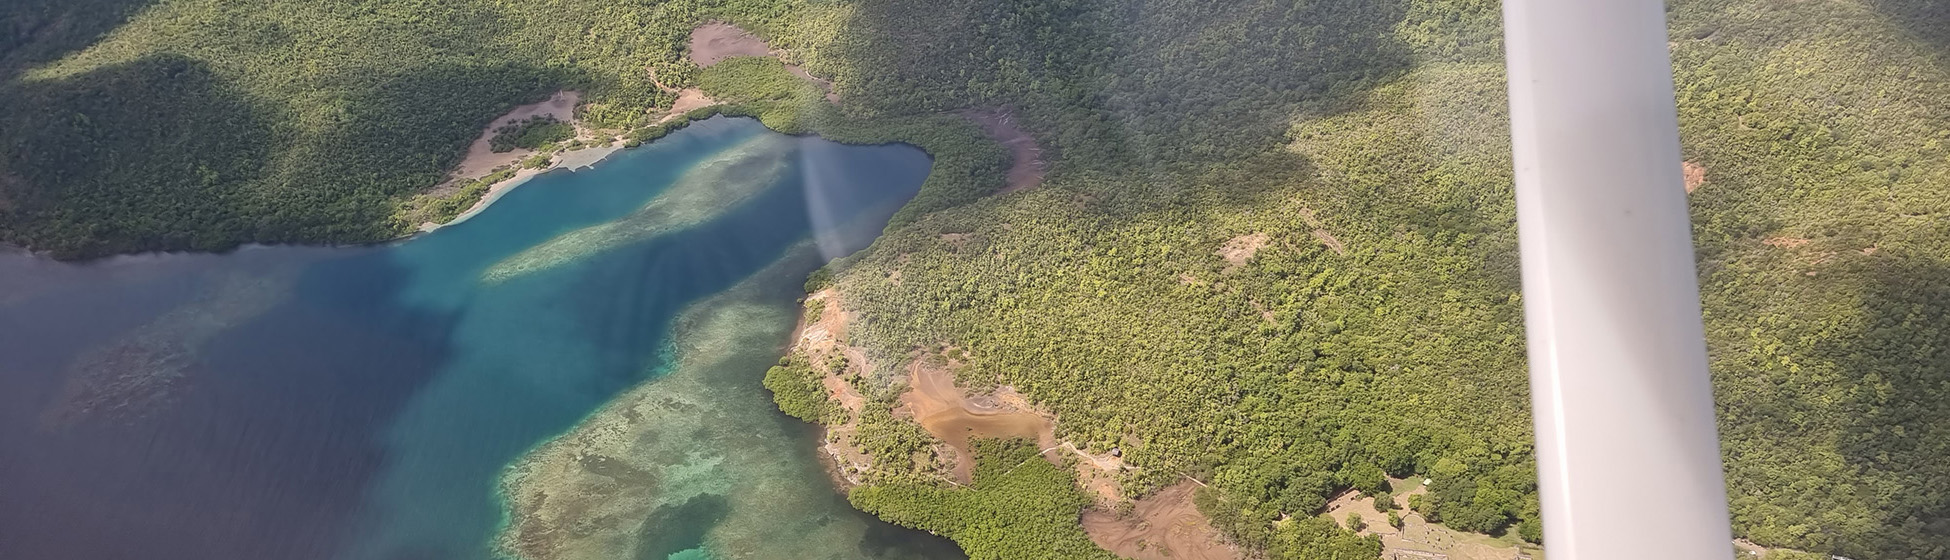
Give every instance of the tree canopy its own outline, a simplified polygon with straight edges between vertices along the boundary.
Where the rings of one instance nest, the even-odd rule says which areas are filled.
[[[846,295],[854,342],[889,372],[915,349],[952,345],[966,354],[963,384],[1009,385],[1059,417],[1059,435],[1090,451],[1122,450],[1128,490],[1151,489],[1189,473],[1213,484],[1203,509],[1233,539],[1270,555],[1371,554],[1358,537],[1308,520],[1335,491],[1374,485],[1376,472],[1432,479],[1416,510],[1456,528],[1538,538],[1497,3],[1486,0],[1051,0],[627,0],[298,0],[20,1],[0,10],[0,239],[72,258],[157,249],[223,250],[246,242],[339,243],[391,239],[418,223],[399,218],[409,198],[443,181],[465,147],[495,115],[563,88],[585,91],[579,117],[643,143],[684,125],[647,122],[673,95],[652,83],[700,87],[731,104],[699,112],[752,116],[779,130],[858,142],[912,142],[936,158],[929,181],[874,246],[819,273]],[[1667,10],[1701,284],[1735,533],[1758,543],[1861,558],[1946,558],[1950,545],[1950,353],[1944,274],[1950,255],[1950,152],[1950,35],[1942,3],[1674,0]],[[973,552],[1010,556],[1023,550],[981,531],[1037,519],[1036,542],[1081,554],[1065,472],[1013,471],[989,493],[910,485],[856,490],[855,503],[909,525],[956,531]],[[744,58],[700,70],[683,57],[687,31],[706,20],[728,20],[764,36],[786,61],[830,80],[837,106],[770,58]],[[1038,142],[1049,173],[1038,188],[994,197],[1011,156],[957,111],[1007,111]],[[783,405],[809,418],[826,414],[791,363],[775,380]],[[881,435],[889,454],[919,444],[890,424]],[[1050,492],[1051,503],[1002,499],[1017,487]],[[961,504],[953,512],[921,507],[935,498]]]

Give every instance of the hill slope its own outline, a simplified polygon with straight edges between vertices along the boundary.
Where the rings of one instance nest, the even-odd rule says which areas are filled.
[[[770,124],[802,130],[916,117],[907,135],[947,126],[946,110],[1007,108],[1037,139],[1050,166],[1041,187],[963,204],[1000,183],[995,146],[940,176],[876,246],[831,270],[857,319],[853,342],[887,367],[953,346],[965,386],[1009,385],[1059,417],[1060,436],[1096,453],[1116,447],[1131,465],[1128,488],[1156,487],[1187,473],[1212,482],[1205,512],[1238,541],[1280,557],[1339,537],[1281,517],[1312,514],[1332,492],[1407,473],[1434,479],[1422,512],[1456,528],[1536,536],[1535,512],[1496,3],[1479,0],[1143,1],[1062,0],[618,2],[180,0],[150,5],[95,42],[120,16],[7,39],[4,63],[21,68],[1,90],[0,237],[72,257],[154,249],[224,249],[243,242],[346,242],[385,239],[407,228],[393,217],[406,198],[439,182],[481,125],[507,107],[568,87],[589,91],[584,120],[627,129],[670,100],[647,76],[681,87],[697,79],[681,55],[683,33],[704,20],[728,19],[764,35],[843,98],[837,109],[795,92],[750,101]],[[1691,198],[1736,532],[1760,543],[1866,558],[1942,558],[1950,554],[1950,448],[1950,346],[1942,281],[1950,240],[1943,188],[1950,183],[1949,39],[1941,3],[1685,0],[1670,7],[1684,146],[1699,182]]]

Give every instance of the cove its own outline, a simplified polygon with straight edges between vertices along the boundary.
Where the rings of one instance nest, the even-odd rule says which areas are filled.
[[[540,558],[961,558],[946,540],[888,525],[849,508],[819,467],[811,429],[777,412],[758,381],[786,344],[806,272],[867,245],[927,176],[931,162],[909,146],[857,146],[776,134],[747,119],[712,118],[581,171],[538,176],[467,221],[384,247],[249,247],[230,254],[147,254],[72,265],[19,254],[0,255],[0,558],[421,560],[493,558],[499,545]],[[728,197],[699,196],[700,190],[714,180]]]

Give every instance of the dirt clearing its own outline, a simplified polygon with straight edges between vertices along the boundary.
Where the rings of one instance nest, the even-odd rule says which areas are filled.
[[[1419,514],[1407,509],[1408,497],[1428,492],[1418,479],[1391,479],[1390,484],[1395,490],[1393,497],[1395,511],[1403,521],[1403,527],[1398,530],[1387,523],[1387,513],[1376,509],[1373,497],[1354,491],[1346,491],[1331,500],[1323,516],[1344,526],[1349,513],[1359,514],[1366,526],[1360,534],[1381,536],[1383,544],[1382,558],[1405,560],[1510,560],[1542,557],[1541,548],[1519,542],[1513,534],[1499,538],[1481,534],[1460,532],[1427,521]]]
[[[770,48],[763,40],[732,24],[721,22],[713,22],[697,27],[691,34],[689,45],[691,60],[700,67],[708,67],[730,58],[746,56],[767,56],[772,54]]]
[[[977,123],[990,138],[1002,144],[1010,150],[1012,162],[1007,174],[1006,186],[997,194],[1003,194],[1034,187],[1041,183],[1047,171],[1047,165],[1042,156],[1042,151],[1035,139],[1018,125],[1009,110],[994,110],[968,111],[963,114]]]
[[[1250,234],[1234,237],[1221,246],[1215,253],[1228,263],[1223,272],[1230,272],[1250,262],[1259,250],[1267,245],[1270,239],[1266,233],[1258,232]]]
[[[514,164],[533,154],[533,150],[517,149],[499,153],[493,152],[490,142],[495,135],[496,128],[537,116],[547,115],[564,122],[574,122],[574,110],[582,97],[579,91],[562,91],[541,102],[517,107],[491,122],[470,146],[463,160],[452,174],[451,179],[466,179],[484,176],[497,168]]]
[[[1053,434],[1053,424],[1051,420],[1037,413],[1020,410],[999,398],[970,398],[954,384],[953,374],[946,368],[926,365],[923,361],[916,361],[908,367],[910,389],[901,395],[900,400],[924,429],[945,442],[957,453],[953,473],[956,481],[965,484],[972,482],[973,461],[970,443],[971,438],[1022,438],[1034,440],[1047,458],[1052,450],[1061,450]]]
[[[1140,560],[1230,560],[1242,557],[1236,549],[1224,543],[1192,502],[1198,486],[1190,480],[1185,480],[1137,501],[1131,513],[1125,516],[1098,509],[1086,510],[1081,522],[1094,543],[1120,556]]]
[[[699,88],[686,88],[678,92],[678,97],[667,114],[659,120],[660,124],[677,118],[693,110],[718,104],[719,102],[707,96]]]
[[[731,58],[755,56],[772,56],[785,60],[780,51],[774,50],[762,39],[734,25],[723,22],[711,22],[693,29],[689,42],[690,60],[701,68],[711,66]],[[829,102],[838,103],[841,97],[834,91],[830,81],[814,76],[798,65],[788,63],[783,66],[789,72],[819,87]],[[683,110],[673,108],[672,114],[683,114]]]
[[[1682,172],[1685,191],[1690,194],[1697,190],[1703,183],[1705,179],[1705,171],[1704,167],[1696,163],[1688,161],[1689,162],[1682,162]]]

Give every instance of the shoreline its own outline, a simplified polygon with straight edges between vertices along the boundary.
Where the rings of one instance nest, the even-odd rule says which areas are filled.
[[[402,236],[402,240],[465,222],[481,212],[512,190],[546,173],[564,169],[574,172],[589,169],[627,148],[613,143],[608,146],[591,147],[559,153],[548,167],[540,169],[522,169],[507,179],[490,185],[486,193],[469,208],[445,223],[423,223],[417,231]],[[577,156],[577,154],[594,153],[597,157]]]

